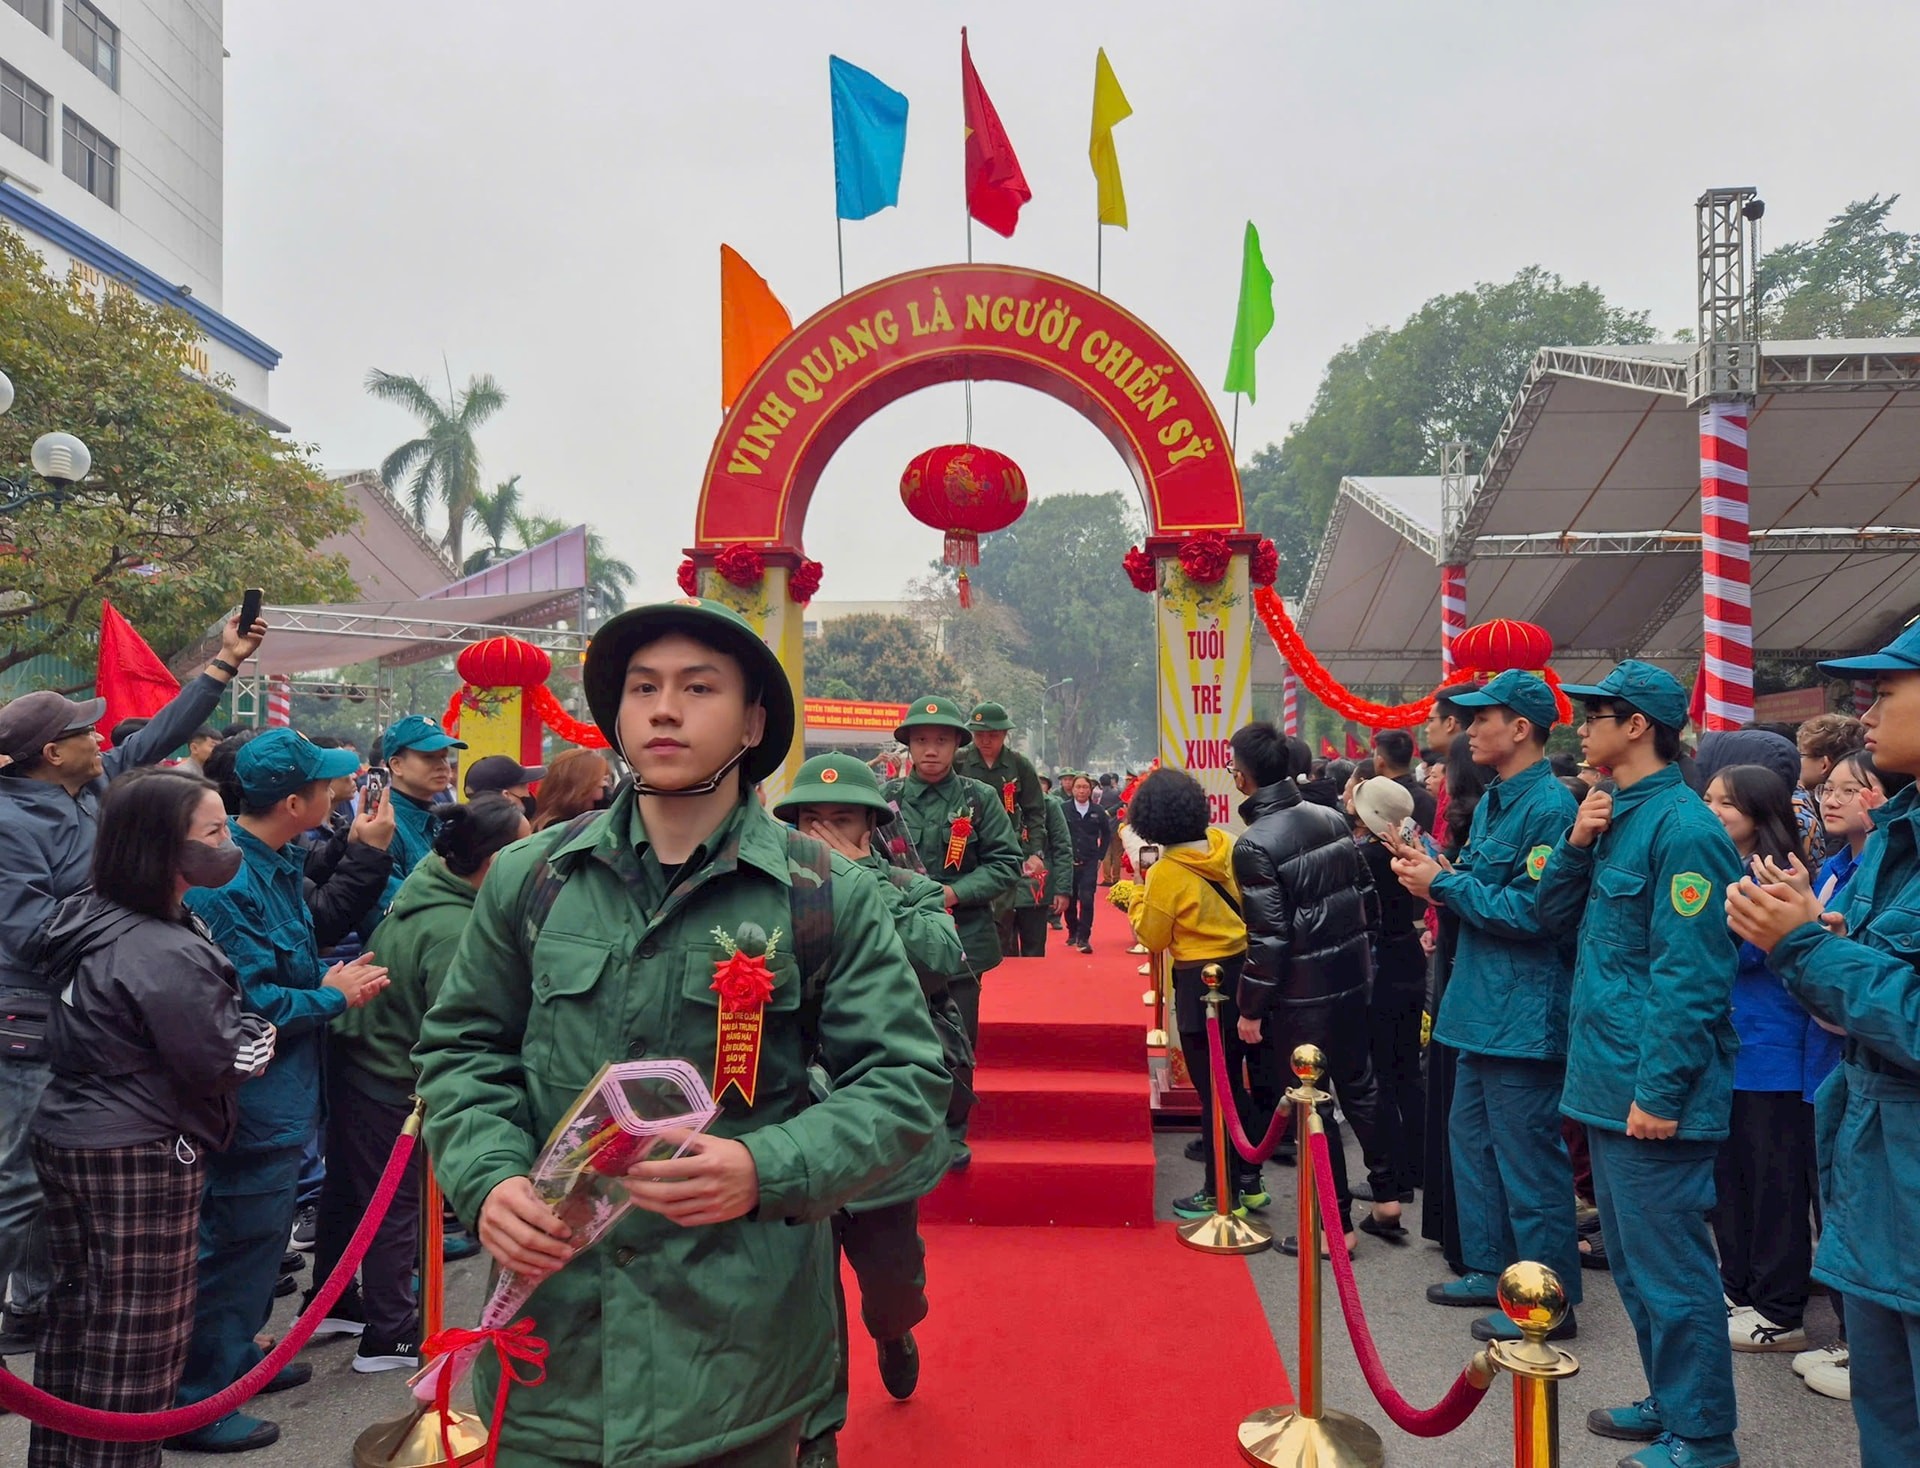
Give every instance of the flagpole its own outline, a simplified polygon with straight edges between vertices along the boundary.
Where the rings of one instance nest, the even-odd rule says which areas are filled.
[[[964,383],[965,407],[965,431],[964,442],[971,446],[973,437],[972,428],[972,380],[969,372]],[[972,215],[970,205],[966,208],[965,221],[966,243],[966,257],[968,265],[973,262]],[[965,179],[964,166],[964,147],[963,150],[963,196]]]
[[[845,279],[843,227],[843,222],[836,211],[836,243],[838,266],[839,294],[842,298],[846,294]]]
[[[1103,259],[1104,225],[1096,215],[1096,293],[1103,293]]]
[[[1230,452],[1237,454],[1237,434],[1238,416],[1241,394],[1236,391],[1233,396],[1233,404],[1232,423],[1230,433]]]

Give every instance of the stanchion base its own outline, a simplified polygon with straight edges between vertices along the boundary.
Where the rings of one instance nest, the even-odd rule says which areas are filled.
[[[1151,1007],[1155,1004],[1157,997],[1156,991],[1148,990],[1142,996],[1142,1000],[1143,1006]]]
[[[1166,1029],[1157,1028],[1147,1031],[1146,1044],[1151,1048],[1164,1048],[1170,1043]]]
[[[487,1431],[478,1417],[450,1408],[446,1421],[448,1438],[454,1457],[446,1458],[442,1443],[441,1419],[436,1409],[425,1407],[394,1420],[376,1424],[363,1431],[355,1441],[352,1456],[354,1468],[460,1468],[478,1462],[486,1453]]]
[[[1327,1409],[1319,1419],[1300,1418],[1293,1408],[1272,1408],[1255,1413],[1241,1423],[1238,1436],[1242,1460],[1269,1468],[1381,1468],[1385,1460],[1384,1444],[1378,1433],[1363,1421],[1348,1414]]]
[[[1216,1213],[1180,1224],[1177,1231],[1182,1243],[1191,1249],[1211,1254],[1244,1255],[1262,1251],[1272,1247],[1272,1234],[1265,1224],[1250,1217]]]

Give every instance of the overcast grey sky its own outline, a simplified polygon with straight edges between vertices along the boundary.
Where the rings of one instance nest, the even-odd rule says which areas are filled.
[[[718,417],[718,245],[730,242],[765,276],[798,322],[836,293],[827,55],[841,54],[909,96],[911,107],[901,207],[845,227],[849,284],[964,257],[958,33],[961,23],[1035,195],[1011,241],[975,227],[975,254],[1092,280],[1094,186],[1086,155],[1094,52],[1103,45],[1136,111],[1116,132],[1133,228],[1107,231],[1106,291],[1162,333],[1205,381],[1220,382],[1230,341],[1243,221],[1257,222],[1276,281],[1276,325],[1259,358],[1260,399],[1240,415],[1241,459],[1304,414],[1328,355],[1372,326],[1396,323],[1428,297],[1540,264],[1652,314],[1663,333],[1692,323],[1693,200],[1704,187],[1754,183],[1767,201],[1767,242],[1807,237],[1850,200],[1915,186],[1911,63],[1920,50],[1920,6],[1715,0],[1320,4],[1147,0],[787,0],[519,0],[232,0],[228,3],[226,313],[283,350],[271,406],[334,472],[372,465],[410,433],[411,420],[363,394],[366,371],[494,373],[512,400],[480,438],[488,484],[516,472],[540,509],[597,523],[642,575],[636,599],[669,593]],[[939,538],[899,508],[896,480],[912,453],[961,436],[960,388],[921,392],[874,417],[840,451],[815,497],[805,536],[833,599],[890,596],[938,554]],[[1036,492],[1132,490],[1112,447],[1065,405],[997,383],[976,389],[975,437],[1017,457]],[[1896,224],[1920,229],[1919,195],[1896,210]]]

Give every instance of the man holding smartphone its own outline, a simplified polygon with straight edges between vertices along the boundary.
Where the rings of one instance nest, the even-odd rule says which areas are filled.
[[[453,751],[467,749],[467,745],[444,730],[436,720],[418,714],[403,717],[386,730],[381,741],[390,785],[382,795],[393,802],[395,833],[392,845],[393,871],[379,909],[383,916],[405,878],[431,851],[430,822],[434,806],[449,797],[454,785]]]

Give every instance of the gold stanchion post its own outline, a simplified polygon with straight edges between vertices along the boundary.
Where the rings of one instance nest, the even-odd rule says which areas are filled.
[[[1564,1287],[1552,1268],[1526,1260],[1507,1267],[1498,1280],[1497,1295],[1501,1309],[1523,1333],[1522,1341],[1495,1341],[1487,1351],[1493,1363],[1514,1376],[1514,1468],[1557,1468],[1560,1462],[1557,1394],[1558,1382],[1577,1373],[1579,1367],[1575,1357],[1548,1344],[1547,1337],[1569,1311]]]
[[[405,1416],[370,1426],[354,1441],[353,1468],[458,1468],[478,1462],[487,1448],[487,1430],[478,1417],[449,1406],[443,1429],[441,1413],[430,1403],[419,1403]],[[444,1246],[441,1195],[428,1158],[421,1156],[421,1244],[420,1299],[423,1342],[444,1327]],[[425,1102],[417,1097],[404,1130],[417,1138],[424,1119]],[[442,1439],[452,1446],[453,1456],[447,1458]]]
[[[1225,1106],[1231,1103],[1231,1094],[1222,1095],[1215,1087],[1211,1119],[1215,1190],[1215,1212],[1179,1225],[1178,1234],[1183,1244],[1196,1250],[1216,1254],[1245,1255],[1271,1248],[1272,1234],[1265,1224],[1255,1218],[1234,1215],[1234,1171],[1230,1168]],[[1221,967],[1210,962],[1201,971],[1208,990],[1204,997],[1209,1019],[1216,1028],[1224,995],[1220,992]]]
[[[1295,1406],[1259,1410],[1241,1423],[1237,1440],[1244,1461],[1270,1468],[1380,1468],[1386,1458],[1381,1437],[1370,1425],[1352,1415],[1324,1408],[1321,1402],[1322,1312],[1321,1230],[1309,1139],[1325,1130],[1316,1108],[1331,1097],[1317,1086],[1326,1069],[1325,1056],[1315,1045],[1301,1045],[1292,1052],[1291,1067],[1299,1083],[1286,1094],[1294,1106],[1293,1132],[1298,1142],[1297,1192],[1298,1296],[1299,1341]]]
[[[1152,1006],[1154,1013],[1147,1039],[1149,1047],[1166,1047],[1169,1043],[1167,1024],[1167,990],[1171,959],[1167,952],[1156,955],[1143,968],[1143,972],[1151,972],[1154,986],[1143,996],[1143,1002]]]

